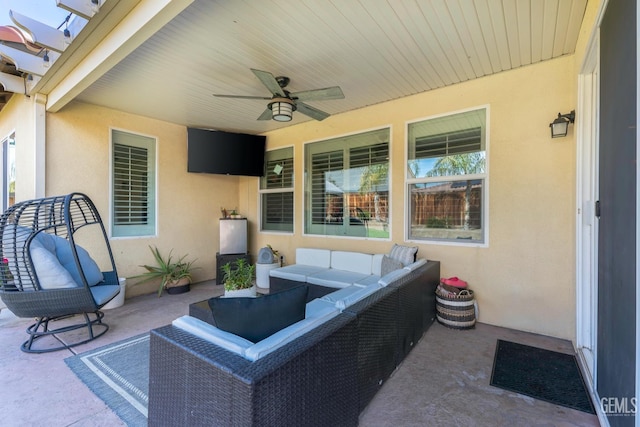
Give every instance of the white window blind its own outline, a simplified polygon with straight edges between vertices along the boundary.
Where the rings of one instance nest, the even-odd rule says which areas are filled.
[[[312,143],[305,145],[305,232],[309,234],[324,235],[338,235],[358,237],[389,238],[388,218],[389,173],[389,145],[390,129],[384,128]]]
[[[293,147],[268,151],[265,158],[266,168],[266,173],[260,180],[261,206],[261,231],[272,231],[293,232],[294,212],[294,195],[293,191],[294,177],[294,170]]]
[[[117,237],[122,236],[143,236],[155,234],[155,140],[151,138],[114,130],[112,134],[112,234]]]
[[[415,144],[415,158],[417,159],[442,157],[457,154],[471,153],[481,151],[482,147],[481,128],[479,128],[458,131],[425,137],[417,138]]]

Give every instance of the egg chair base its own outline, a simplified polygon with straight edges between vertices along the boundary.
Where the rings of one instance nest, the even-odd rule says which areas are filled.
[[[99,310],[92,313],[82,313],[83,322],[67,325],[54,329],[49,328],[51,322],[59,321],[70,317],[69,315],[37,318],[35,323],[29,326],[26,331],[30,338],[21,345],[21,350],[28,353],[45,353],[68,349],[75,346],[87,343],[101,336],[107,332],[110,327],[101,321],[105,314]],[[70,343],[66,342],[65,338],[70,337],[67,333],[78,330],[85,328],[88,334],[88,338],[83,334],[79,341],[74,341]],[[53,337],[48,342],[58,342],[63,345],[43,348],[34,348],[34,344],[46,337]],[[92,320],[91,315],[96,316]]]

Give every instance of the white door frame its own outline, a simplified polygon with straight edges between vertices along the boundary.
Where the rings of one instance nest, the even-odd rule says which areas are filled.
[[[600,55],[599,46],[599,28],[606,4],[604,2],[601,6],[595,27],[588,44],[578,79],[578,115],[575,130],[577,134],[576,165],[576,350],[588,387],[595,402],[599,402],[597,391],[597,377],[598,265],[598,221],[595,210],[596,202],[599,198],[598,174],[599,170],[599,62]],[[596,411],[601,422],[609,425],[600,408],[596,403]]]
[[[579,117],[576,121],[577,144],[576,251],[576,305],[577,311],[576,328],[576,345],[592,389],[595,390],[596,373],[597,321],[598,241],[598,224],[595,214],[595,204],[598,199],[598,148],[599,70],[599,39],[596,35],[587,52],[581,73],[578,77],[578,107]]]

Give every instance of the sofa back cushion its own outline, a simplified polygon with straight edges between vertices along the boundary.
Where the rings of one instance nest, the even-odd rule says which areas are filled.
[[[55,244],[52,252],[47,244],[45,239],[45,245],[43,245],[40,239],[35,238],[31,242],[29,249],[34,268],[41,288],[47,289],[73,288],[79,286],[68,271],[62,265],[56,256],[55,251]]]
[[[359,252],[335,251],[331,251],[331,268],[341,270],[349,271],[368,275],[372,274],[372,267],[373,255]]]
[[[330,268],[331,262],[331,251],[323,249],[303,248],[296,248],[296,264],[300,264],[319,267],[324,268]]]
[[[381,271],[381,266],[383,257],[387,255],[383,254],[374,254],[372,258],[372,273],[373,275],[382,276]]]
[[[79,286],[83,285],[81,274],[77,267],[72,253],[71,244],[69,240],[56,236],[52,236],[55,244],[57,258],[60,262],[69,272]],[[84,248],[76,244],[76,252],[86,280],[89,286],[93,286],[103,282],[104,278],[102,273],[98,265]]]
[[[243,338],[222,330],[197,318],[185,315],[173,321],[172,325],[189,333],[207,341],[215,344],[225,349],[241,356],[244,356],[245,350],[253,344],[253,343]]]
[[[255,298],[212,298],[208,301],[213,315],[214,326],[253,342],[258,342],[284,328],[305,318],[305,310],[308,288],[304,285],[280,292]]]

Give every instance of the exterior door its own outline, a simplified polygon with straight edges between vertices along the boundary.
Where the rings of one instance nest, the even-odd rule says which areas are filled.
[[[597,351],[597,391],[601,401],[609,403],[608,408],[620,411],[632,409],[630,402],[635,397],[636,355],[636,181],[636,159],[637,73],[636,2],[625,0],[609,0],[600,29],[600,73],[599,168],[599,190],[600,208],[598,238],[598,302]],[[607,413],[610,426],[634,425],[634,416],[622,416],[618,413]]]

